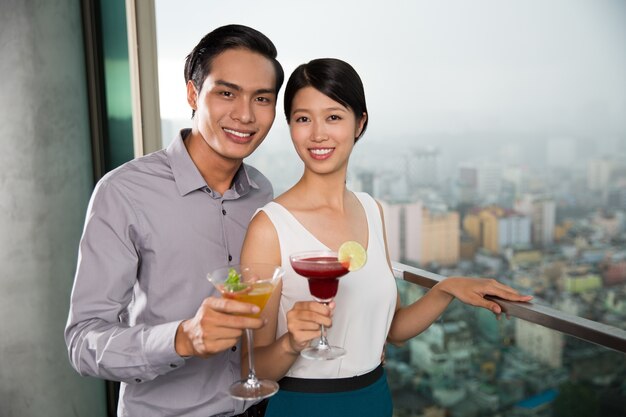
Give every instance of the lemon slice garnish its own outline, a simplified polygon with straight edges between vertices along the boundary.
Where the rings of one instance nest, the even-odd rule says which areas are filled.
[[[339,247],[338,254],[338,259],[342,264],[347,265],[348,271],[355,271],[362,268],[365,264],[367,260],[367,255],[366,251],[361,244],[355,241],[346,241]]]

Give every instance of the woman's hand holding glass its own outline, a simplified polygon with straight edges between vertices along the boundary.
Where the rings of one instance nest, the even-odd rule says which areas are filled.
[[[332,313],[335,307],[335,303],[323,304],[316,301],[302,301],[295,303],[293,307],[287,314],[287,324],[290,346],[294,353],[298,354],[310,345],[310,342],[320,337],[320,326],[331,327],[332,323]]]

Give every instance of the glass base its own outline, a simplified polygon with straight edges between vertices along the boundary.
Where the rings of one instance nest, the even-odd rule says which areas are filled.
[[[332,346],[322,347],[316,346],[306,348],[300,352],[301,356],[307,359],[316,360],[332,360],[337,359],[342,357],[346,355],[346,350],[340,347]]]
[[[230,396],[236,399],[243,400],[258,400],[270,397],[278,391],[279,386],[276,382],[269,380],[257,380],[253,382],[249,380],[243,380],[234,383],[230,386],[229,391]]]

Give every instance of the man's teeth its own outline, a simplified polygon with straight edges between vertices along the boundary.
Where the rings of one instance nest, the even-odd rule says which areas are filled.
[[[224,128],[223,130],[227,133],[232,134],[239,137],[244,138],[251,136],[251,133],[244,133],[229,129]]]
[[[310,150],[313,154],[318,155],[325,155],[331,152],[332,150],[332,148],[326,148],[324,149],[312,149]]]

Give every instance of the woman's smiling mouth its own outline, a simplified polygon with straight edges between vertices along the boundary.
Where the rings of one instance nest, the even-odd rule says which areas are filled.
[[[313,159],[320,160],[326,159],[330,157],[335,148],[309,148],[309,152],[313,158]]]

